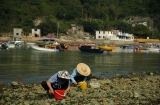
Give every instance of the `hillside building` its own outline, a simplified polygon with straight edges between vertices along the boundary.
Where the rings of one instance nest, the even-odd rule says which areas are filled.
[[[113,30],[111,31],[96,31],[95,39],[101,39],[112,40],[117,41],[115,40],[120,41],[134,41],[134,37],[133,34],[123,33],[118,30]]]
[[[23,31],[22,28],[13,28],[13,39],[14,41],[19,40],[22,38]]]
[[[41,35],[41,30],[39,29],[32,29],[32,37],[40,37]]]

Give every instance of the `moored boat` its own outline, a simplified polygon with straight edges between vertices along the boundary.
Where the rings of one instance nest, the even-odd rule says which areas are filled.
[[[139,45],[134,45],[135,48],[134,48],[136,52],[140,52],[140,51],[144,50],[144,44],[137,44]]]
[[[144,50],[147,52],[160,52],[160,48],[145,48]]]
[[[81,46],[80,48],[79,46],[79,50],[82,52],[86,52],[99,53],[103,53],[103,50],[99,49],[91,49],[90,46]]]
[[[40,47],[54,49],[59,49],[61,51],[68,50],[68,47],[70,46],[67,46],[62,43],[60,43],[60,44],[56,42],[57,43],[51,43],[53,44],[49,43],[51,44],[45,43],[38,43],[37,45]]]
[[[34,49],[44,51],[49,51],[56,52],[61,51],[68,50],[68,47],[70,46],[67,46],[62,43],[60,43],[60,44],[56,42],[57,43],[44,43],[30,44],[30,46]]]
[[[120,47],[120,48],[125,49],[132,49],[136,48],[132,45],[123,45],[121,46]]]
[[[158,52],[156,53],[160,52],[160,45],[151,43],[147,43],[143,50],[145,52]]]
[[[16,46],[14,41],[9,41],[7,44],[8,48],[15,48]]]
[[[103,50],[106,51],[110,51],[115,50],[115,46],[104,46],[100,45],[102,46],[98,46],[98,48]]]
[[[85,52],[98,53],[103,53],[103,50],[98,48],[97,48],[95,44],[88,44],[86,45],[82,45],[78,47],[81,52]]]
[[[6,42],[2,42],[0,45],[0,49],[8,49],[7,43]]]
[[[41,47],[37,46],[39,45],[33,44],[35,45],[30,45],[33,49],[41,51],[46,51],[55,52],[59,52],[59,49],[53,48]]]

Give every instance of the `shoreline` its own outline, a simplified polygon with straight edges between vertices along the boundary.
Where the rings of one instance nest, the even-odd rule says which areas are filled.
[[[158,74],[151,73],[147,74],[146,73],[140,74],[132,73],[129,75],[125,76],[115,75],[113,79],[103,78],[102,77],[92,79],[88,81],[88,88],[85,90],[81,90],[79,87],[71,86],[70,92],[67,95],[63,100],[55,100],[54,98],[50,98],[46,95],[46,91],[41,87],[40,83],[35,83],[27,84],[20,82],[22,81],[15,80],[10,83],[11,84],[5,85],[1,84],[0,87],[0,92],[1,90],[0,97],[0,105],[11,105],[9,104],[16,105],[159,105],[160,101],[160,75]],[[94,87],[93,83],[97,85],[98,83],[100,87]]]
[[[104,43],[105,44],[118,46],[125,45],[131,45],[140,44],[140,41],[139,43],[136,39],[133,41],[115,41],[111,40],[99,39],[100,40],[96,39],[77,39],[71,38],[69,39],[65,38],[67,39],[59,38],[61,39],[54,38],[57,42],[61,42],[68,45],[74,44],[76,45],[89,43],[102,44]],[[22,36],[21,41],[30,42],[36,42],[34,43],[38,42],[39,39],[46,38],[44,37],[37,37],[39,38],[31,37],[23,37]],[[13,39],[9,37],[0,37],[0,42],[7,41],[13,41]],[[160,41],[154,40],[150,41],[142,42],[144,43],[151,43],[160,44]]]
[[[92,43],[99,44],[103,43],[117,45],[122,45],[127,44],[132,45],[136,43],[133,41],[118,41],[104,40],[89,39],[56,39],[56,38],[54,39],[58,42],[61,42],[67,44],[77,44]],[[20,40],[27,42],[36,42],[40,39],[44,37],[39,38],[25,37],[24,37]],[[0,37],[0,42],[5,41],[12,41],[14,40],[9,37]]]

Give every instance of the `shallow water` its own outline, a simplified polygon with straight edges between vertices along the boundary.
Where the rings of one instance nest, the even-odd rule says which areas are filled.
[[[92,74],[98,76],[102,74],[107,78],[110,78],[117,72],[123,75],[125,75],[131,72],[137,72],[139,73],[144,71],[151,72],[156,72],[156,71],[160,72],[160,53],[148,53],[150,54],[144,53],[133,52],[127,51],[113,52],[110,54],[105,54],[85,53],[81,53],[80,51],[76,51],[54,52],[46,52],[34,50],[34,49],[16,48],[17,49],[1,50],[0,51],[0,81],[2,81],[5,83],[9,83],[15,79],[16,78],[20,79],[25,83],[42,82],[40,81],[45,80],[48,78],[54,73],[60,70],[67,70],[71,73],[78,63],[83,62],[89,65],[92,71]]]

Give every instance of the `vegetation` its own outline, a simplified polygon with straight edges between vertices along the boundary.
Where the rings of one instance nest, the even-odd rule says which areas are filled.
[[[69,29],[71,24],[74,24],[83,26],[85,32],[88,32],[93,35],[95,30],[105,30],[118,29],[124,32],[132,33],[138,37],[145,37],[160,38],[160,1],[156,0],[25,0],[27,1],[21,0],[1,0],[0,7],[1,14],[0,15],[0,33],[11,33],[13,30],[13,28],[22,28],[26,33],[30,33],[32,28],[40,28],[42,31],[42,35],[46,35],[48,33],[56,33],[57,29],[58,22],[60,26],[59,28],[59,32],[64,33]],[[131,22],[127,22],[135,17],[148,17],[151,19],[148,21],[153,21],[153,24],[148,24],[151,28],[140,25],[133,27]],[[36,19],[42,20],[40,24],[35,24]]]

